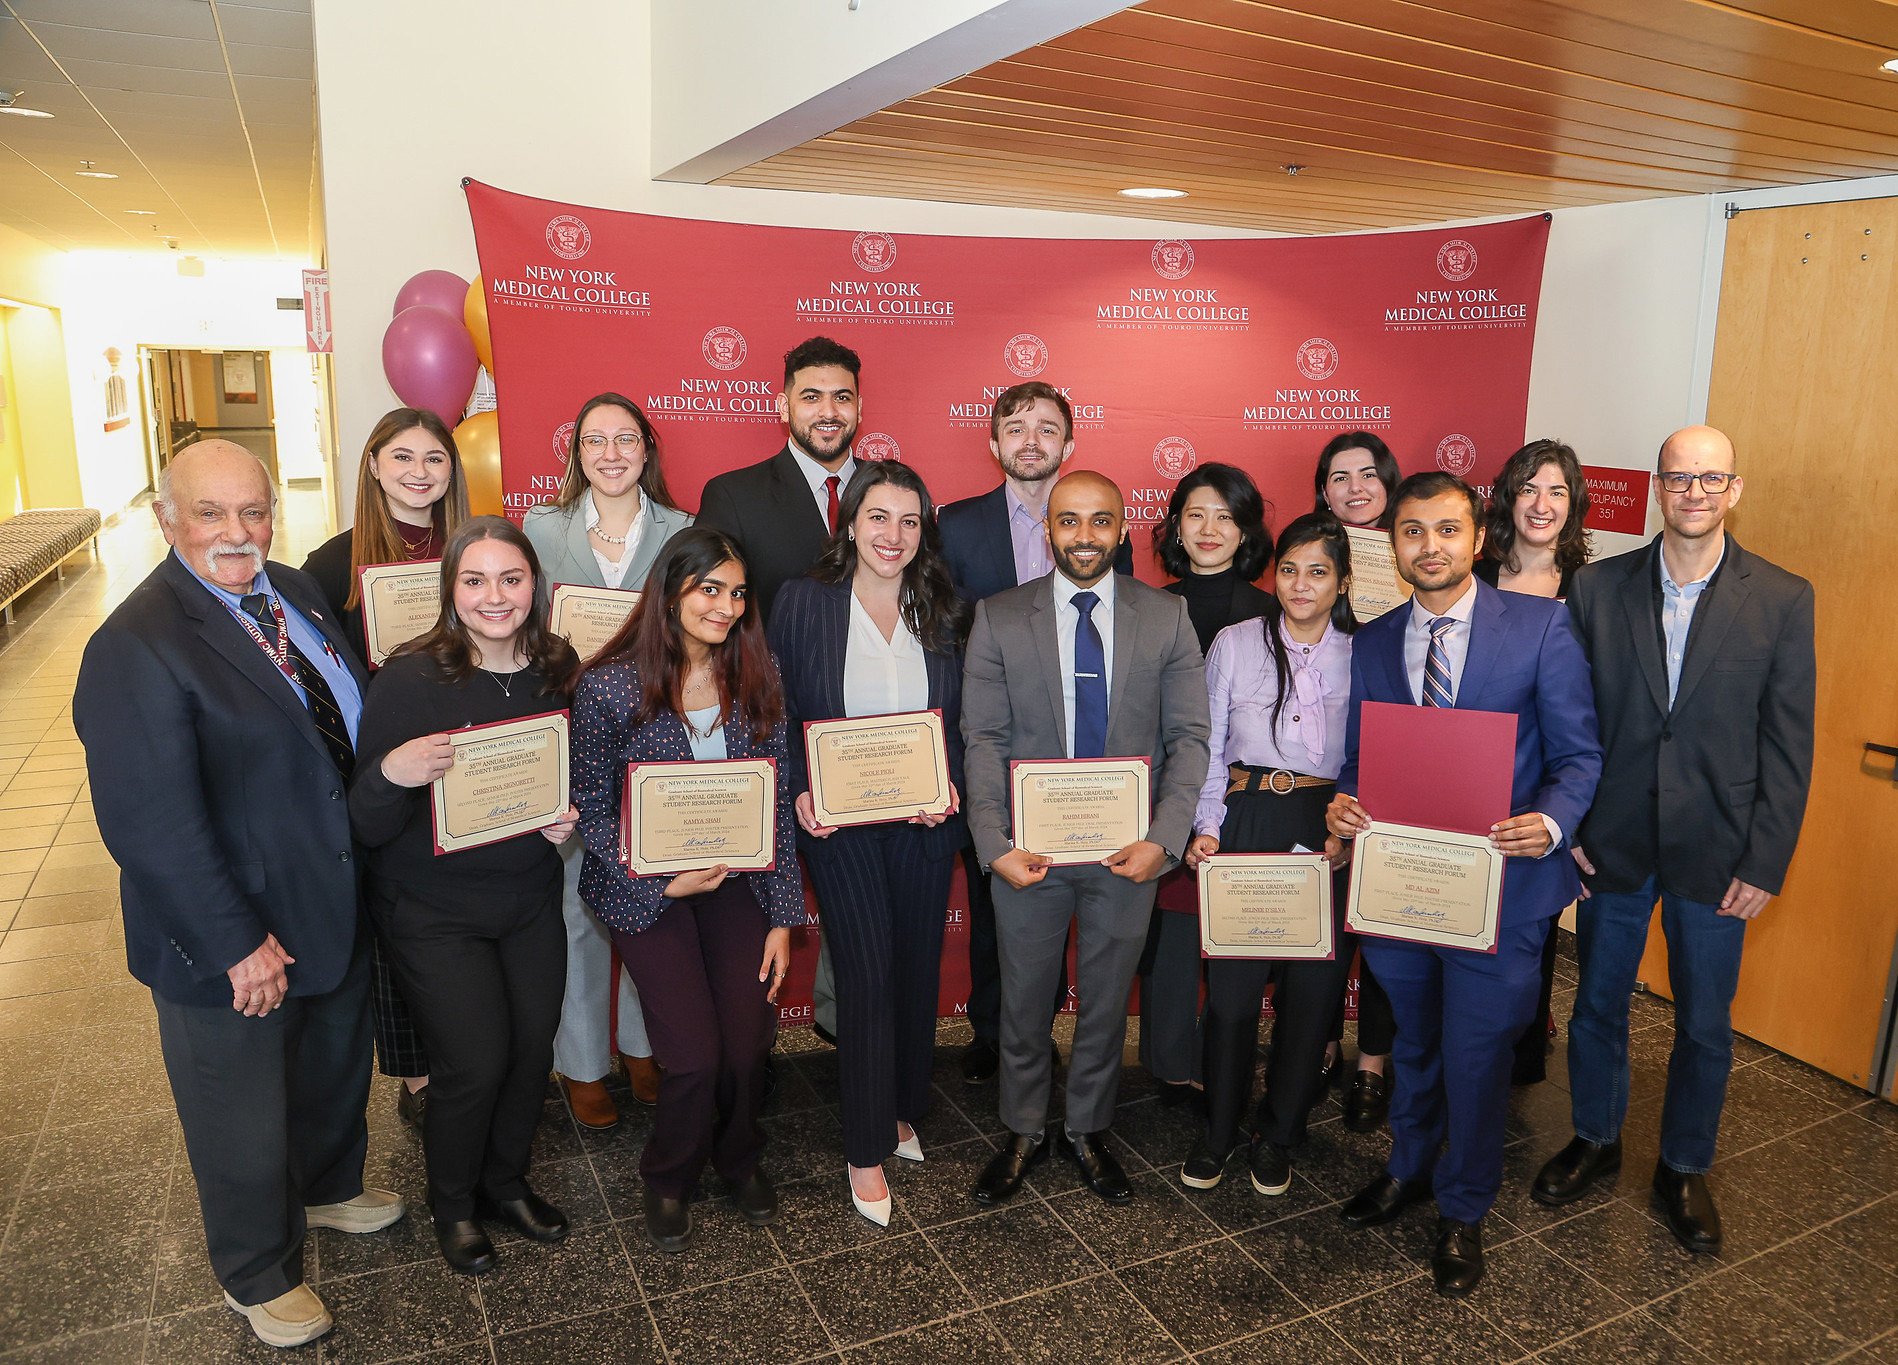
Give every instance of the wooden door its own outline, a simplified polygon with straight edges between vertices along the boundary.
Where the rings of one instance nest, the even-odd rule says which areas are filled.
[[[1707,420],[1733,437],[1745,490],[1727,525],[1747,548],[1810,580],[1816,591],[1818,686],[1813,783],[1800,841],[1783,894],[1749,928],[1734,1020],[1738,1031],[1869,1089],[1898,924],[1898,793],[1891,758],[1865,752],[1866,742],[1898,746],[1898,326],[1898,199],[1883,199],[1746,211],[1729,223]],[[1656,918],[1642,975],[1657,991],[1666,988],[1665,955]]]

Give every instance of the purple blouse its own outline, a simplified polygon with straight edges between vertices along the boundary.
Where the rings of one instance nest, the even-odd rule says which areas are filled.
[[[1195,833],[1217,836],[1224,820],[1228,765],[1237,763],[1283,769],[1300,774],[1335,779],[1343,766],[1345,722],[1350,690],[1351,637],[1328,624],[1324,636],[1315,645],[1304,645],[1283,634],[1291,660],[1293,697],[1288,698],[1274,735],[1270,716],[1278,691],[1275,668],[1264,632],[1264,617],[1256,617],[1220,631],[1205,659],[1211,724],[1209,737],[1210,765],[1196,808]]]

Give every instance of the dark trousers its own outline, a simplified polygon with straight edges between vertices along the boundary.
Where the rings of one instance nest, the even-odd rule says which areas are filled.
[[[500,1201],[524,1196],[532,1142],[542,1114],[564,989],[566,954],[558,876],[539,890],[423,900],[403,885],[372,885],[371,907],[388,945],[397,981],[424,1041],[432,1067],[424,1134],[433,1217],[441,1223],[473,1219],[477,1191]]]
[[[1204,1069],[1208,1110],[1207,1147],[1222,1154],[1237,1145],[1242,1115],[1249,1097],[1265,988],[1275,982],[1272,1044],[1255,1127],[1262,1140],[1289,1147],[1304,1140],[1307,1116],[1318,1099],[1323,1056],[1351,962],[1350,951],[1340,946],[1331,961],[1222,959],[1208,962]],[[1230,793],[1220,835],[1222,853],[1271,853],[1323,846],[1325,809],[1335,790],[1334,786],[1296,788],[1287,794],[1259,790]],[[1344,902],[1334,897],[1334,944],[1338,943]]]
[[[1359,989],[1357,1035],[1359,1054],[1367,1056],[1385,1056],[1391,1053],[1396,1026],[1390,998],[1378,980],[1367,955],[1359,963]],[[1348,973],[1338,989],[1328,1036],[1329,1041],[1342,1041]],[[1361,947],[1359,935],[1344,931],[1336,939],[1337,954],[1348,966]],[[1348,895],[1349,865],[1334,873],[1333,894],[1334,905],[1345,905]]]
[[[365,1116],[371,1073],[367,939],[361,939],[343,980],[333,991],[317,996],[292,995],[267,1015],[250,1018],[231,1008],[179,1005],[154,994],[162,1051],[198,1190],[210,1262],[220,1284],[240,1305],[266,1303],[303,1283],[304,1206],[348,1201],[360,1194],[367,1139]]]
[[[713,892],[671,901],[653,925],[636,934],[613,930],[614,943],[639,992],[655,1060],[663,1067],[651,1135],[639,1165],[646,1184],[661,1197],[687,1199],[707,1161],[729,1182],[744,1181],[756,1167],[765,1139],[758,1117],[763,1102],[764,1064],[774,1036],[777,1011],[766,999],[768,984],[758,980],[768,923],[743,874],[730,876]]]
[[[991,878],[982,868],[972,844],[960,850],[965,872],[970,916],[969,947],[970,993],[966,1011],[976,1038],[1000,1046],[1001,971]],[[1065,1005],[1069,994],[1065,955],[1057,977],[1050,1015],[1050,1025]]]
[[[1512,1069],[1512,1084],[1537,1084],[1546,1079],[1548,1042],[1552,1017],[1552,1003],[1554,987],[1554,971],[1559,945],[1556,928],[1552,925],[1544,946],[1541,962],[1541,991],[1535,1015],[1517,1040]]]
[[[942,944],[953,858],[924,856],[920,828],[901,823],[841,828],[828,837],[823,852],[806,858],[832,954],[836,988],[836,1028],[846,1160],[856,1167],[876,1166],[894,1152],[897,1120],[916,1125],[929,1107]]]
[[[1156,1080],[1176,1085],[1202,1080],[1203,1028],[1200,1012],[1204,962],[1201,956],[1199,914],[1173,910],[1160,903],[1151,916],[1147,945],[1138,970],[1140,1023],[1139,1062]],[[1196,875],[1178,868],[1167,877]],[[1162,878],[1160,895],[1165,896],[1167,878]]]
[[[371,936],[370,963],[370,1008],[379,1067],[381,1074],[403,1078],[428,1076],[429,1071],[426,1050],[396,983],[388,952],[379,934]]]
[[[1440,1213],[1473,1224],[1488,1212],[1500,1187],[1513,1047],[1536,1006],[1542,945],[1554,922],[1552,917],[1500,928],[1495,953],[1431,947],[1388,939],[1366,938],[1363,946],[1389,991],[1398,1024],[1392,1059],[1394,1073],[1389,1118],[1393,1143],[1387,1171],[1402,1181],[1431,1178]]]

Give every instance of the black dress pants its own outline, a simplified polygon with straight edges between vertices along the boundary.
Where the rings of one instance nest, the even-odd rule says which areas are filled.
[[[161,1047],[198,1192],[210,1262],[220,1284],[241,1305],[269,1302],[303,1283],[304,1207],[350,1200],[360,1194],[367,1139],[365,1115],[371,1076],[368,939],[362,935],[341,984],[322,996],[291,995],[266,1016],[247,1017],[226,1004],[209,1007],[177,1004],[155,995]]]
[[[424,1134],[433,1217],[440,1223],[473,1219],[477,1190],[497,1200],[522,1198],[533,1139],[545,1101],[565,983],[566,941],[558,874],[542,888],[518,891],[486,890],[477,895],[430,889],[425,899],[408,885],[371,885],[370,905],[386,942],[398,985],[425,1044],[431,1068]]]
[[[823,851],[805,855],[832,951],[837,997],[837,1040],[846,1161],[861,1168],[878,1165],[895,1151],[897,1121],[916,1125],[929,1108],[942,944],[953,858],[929,858],[923,851],[923,829],[903,822],[841,828],[827,838]]]

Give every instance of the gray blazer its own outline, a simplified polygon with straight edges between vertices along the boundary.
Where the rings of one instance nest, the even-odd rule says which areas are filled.
[[[585,522],[581,499],[563,509],[548,502],[527,510],[522,526],[540,561],[542,574],[550,583],[598,587],[606,586],[595,558]],[[673,535],[693,524],[693,515],[646,499],[653,522],[622,578],[621,588],[640,589],[660,550]]]
[[[1066,758],[1066,723],[1052,575],[996,594],[978,603],[965,661],[961,725],[965,743],[968,818],[979,858],[985,867],[1012,847],[1009,790],[1009,760]],[[1110,669],[1107,751],[1112,756],[1142,756],[1151,760],[1152,821],[1146,836],[1178,860],[1191,836],[1192,817],[1209,762],[1209,710],[1201,651],[1183,599],[1122,575],[1115,580],[1113,660]]]

